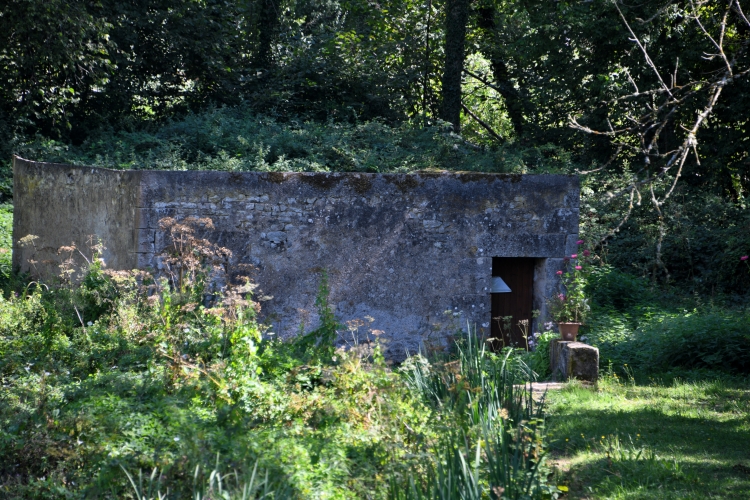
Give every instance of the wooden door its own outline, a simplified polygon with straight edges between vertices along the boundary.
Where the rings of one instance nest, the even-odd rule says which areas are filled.
[[[500,276],[510,289],[510,293],[491,294],[491,336],[498,340],[492,343],[496,350],[504,346],[526,347],[526,343],[523,337],[523,329],[518,323],[522,320],[528,320],[526,331],[531,333],[531,327],[533,304],[533,282],[535,262],[535,258],[512,258],[494,257],[492,263],[492,276]],[[503,318],[511,317],[508,326],[508,319]]]

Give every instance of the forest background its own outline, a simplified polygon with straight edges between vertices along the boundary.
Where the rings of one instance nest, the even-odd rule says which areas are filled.
[[[750,246],[750,214],[745,210],[750,171],[748,122],[750,26],[740,1],[662,1],[634,4],[605,1],[444,0],[371,2],[362,0],[130,1],[53,1],[9,0],[0,11],[0,152],[5,168],[3,195],[11,199],[9,159],[14,152],[36,160],[57,160],[124,168],[190,168],[367,171],[410,171],[424,168],[526,173],[552,172],[582,175],[581,231],[610,263],[623,270],[704,295],[744,295],[749,289],[739,259]]]

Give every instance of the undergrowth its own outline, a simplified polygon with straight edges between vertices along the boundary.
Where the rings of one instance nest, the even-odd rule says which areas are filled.
[[[707,301],[700,296],[685,295],[664,287],[656,288],[645,279],[632,276],[608,266],[601,266],[594,271],[588,286],[592,297],[592,317],[584,329],[582,339],[600,349],[600,368],[624,375],[628,371],[645,380],[656,375],[698,379],[712,373],[722,373],[726,375],[743,376],[750,374],[750,307],[725,305],[718,301]]]
[[[252,298],[253,284],[239,273],[224,272],[227,253],[199,235],[210,234],[210,219],[162,220],[167,240],[160,275],[138,272],[112,272],[102,267],[97,243],[89,249],[65,247],[61,276],[56,281],[8,281],[0,303],[0,495],[4,498],[374,498],[432,498],[440,491],[452,498],[510,498],[553,498],[558,490],[546,482],[544,416],[521,387],[530,377],[529,369],[516,357],[488,353],[477,339],[471,335],[451,357],[434,359],[413,356],[398,370],[391,369],[377,346],[371,356],[333,347],[340,327],[327,300],[326,278],[322,276],[317,302],[321,328],[284,343],[255,319],[259,306]]]
[[[524,173],[528,171],[563,171],[570,166],[570,158],[554,146],[527,147],[508,143],[490,148],[473,145],[452,131],[449,124],[440,123],[424,128],[408,124],[392,126],[376,120],[351,124],[336,122],[323,123],[290,119],[283,121],[256,113],[249,108],[240,106],[214,109],[189,115],[158,125],[149,124],[134,130],[103,130],[89,137],[81,145],[72,145],[44,138],[18,139],[14,149],[15,153],[30,160],[80,164],[119,169],[218,170],[230,171],[393,172],[402,173],[428,169],[509,173]]]

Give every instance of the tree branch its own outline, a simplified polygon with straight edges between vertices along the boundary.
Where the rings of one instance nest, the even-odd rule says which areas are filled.
[[[502,93],[502,90],[493,84],[489,82],[484,78],[483,77],[478,75],[467,69],[463,69],[465,73],[479,81],[488,87],[498,92],[498,93]]]
[[[494,138],[500,142],[505,142],[505,140],[490,127],[490,125],[485,122],[470,110],[466,105],[462,103],[461,106],[464,111],[481,126]]]

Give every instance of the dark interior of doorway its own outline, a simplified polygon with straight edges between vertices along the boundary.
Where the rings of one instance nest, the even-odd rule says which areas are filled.
[[[519,258],[493,257],[492,264],[492,276],[500,276],[510,289],[511,293],[497,293],[491,295],[491,337],[498,340],[493,342],[493,347],[498,350],[506,346],[527,348],[526,342],[523,336],[531,332],[533,301],[533,283],[536,258]],[[525,328],[518,323],[527,320],[527,324]]]

